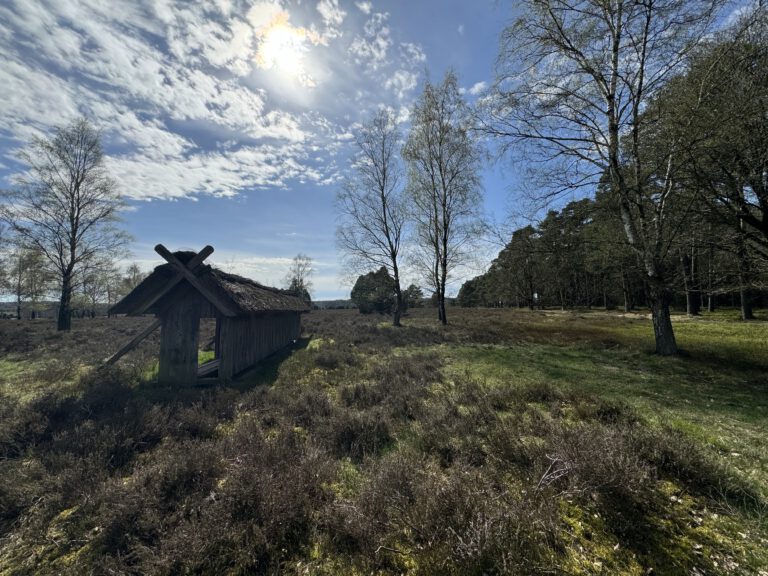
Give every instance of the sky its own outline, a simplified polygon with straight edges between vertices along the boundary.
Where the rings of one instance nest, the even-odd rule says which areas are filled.
[[[350,167],[356,129],[382,107],[392,108],[407,130],[408,115],[426,75],[436,82],[452,67],[470,103],[492,81],[500,31],[513,18],[511,4],[494,0],[322,0],[318,1],[158,0],[2,0],[0,14],[0,187],[9,187],[23,168],[17,161],[18,152],[34,137],[50,135],[53,129],[85,115],[101,130],[107,166],[128,202],[122,225],[133,237],[131,261],[148,271],[163,261],[152,249],[158,242],[173,250],[215,246],[209,263],[270,285],[281,285],[293,257],[301,252],[314,259],[313,298],[319,300],[349,297],[350,284],[341,269],[335,241],[334,197]],[[489,162],[482,170],[486,214],[503,221],[515,183],[509,169]],[[498,249],[491,246],[465,274],[479,273]],[[406,280],[421,283],[413,274]]]

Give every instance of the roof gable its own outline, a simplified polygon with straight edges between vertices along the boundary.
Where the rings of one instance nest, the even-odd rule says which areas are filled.
[[[157,313],[161,311],[172,297],[185,287],[194,289],[211,304],[221,315],[230,316],[261,314],[272,312],[304,312],[309,310],[307,303],[283,290],[262,285],[250,279],[231,274],[202,263],[195,265],[214,250],[208,246],[199,254],[192,252],[177,252],[172,254],[159,244],[155,250],[170,262],[159,266],[133,290],[110,309],[110,313],[136,315],[148,312]],[[179,270],[179,263],[187,268],[187,272]],[[189,268],[191,262],[193,267]]]

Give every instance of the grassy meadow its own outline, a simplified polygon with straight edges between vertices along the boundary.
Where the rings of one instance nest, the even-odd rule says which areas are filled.
[[[582,574],[673,575],[738,574],[768,576],[768,321],[739,322],[734,310],[673,321],[683,356],[665,359],[654,355],[650,320],[646,315],[596,311],[531,311],[450,308],[448,327],[438,326],[434,309],[411,310],[402,328],[390,327],[385,317],[348,311],[315,311],[303,317],[303,338],[229,386],[175,390],[151,383],[156,369],[157,334],[108,371],[97,365],[151,320],[147,318],[81,320],[69,335],[55,334],[53,323],[0,321],[0,574],[255,574],[380,575]],[[211,325],[205,325],[201,342],[210,340]]]

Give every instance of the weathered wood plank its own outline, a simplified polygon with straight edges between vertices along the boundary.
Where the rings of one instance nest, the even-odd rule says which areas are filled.
[[[161,320],[157,319],[138,334],[103,363],[107,366],[110,366],[117,362],[120,358],[133,349],[142,341],[154,331],[161,326]]]
[[[219,356],[221,361],[219,373],[220,379],[224,382],[230,381],[234,374],[234,366],[235,350],[233,343],[234,332],[233,327],[235,320],[231,318],[220,318],[219,338],[220,350]]]
[[[238,312],[230,303],[220,298],[216,293],[211,290],[194,275],[177,257],[161,244],[159,244],[155,247],[155,251],[159,254],[177,270],[193,286],[225,316],[233,317],[237,316]]]
[[[140,315],[146,312],[149,308],[172,290],[184,277],[181,273],[177,273],[166,285],[163,289],[155,293],[147,300],[139,305],[138,309],[131,314]],[[214,247],[207,245],[187,263],[187,268],[193,271],[209,256],[214,252]],[[157,246],[163,246],[161,244]]]
[[[251,368],[260,361],[292,343],[299,336],[300,320],[298,313],[269,315],[220,319],[218,356],[221,360],[219,375],[223,381],[230,380],[239,374]]]
[[[178,385],[193,385],[197,379],[197,366],[199,331],[199,309],[193,305],[186,305],[182,303],[167,310],[162,318],[162,322],[158,381],[163,384]]]
[[[219,359],[215,359],[198,366],[197,373],[198,379],[209,376],[214,373],[219,369],[220,363]]]

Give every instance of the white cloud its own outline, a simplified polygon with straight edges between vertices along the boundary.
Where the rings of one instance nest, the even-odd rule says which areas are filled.
[[[339,7],[338,0],[320,0],[317,5],[317,9],[326,25],[334,27],[339,27],[343,22],[346,15],[346,12]]]
[[[390,28],[387,25],[388,13],[374,13],[364,25],[364,36],[357,35],[351,44],[350,50],[356,62],[366,66],[371,70],[375,71],[384,65],[387,60],[388,51],[392,44]]]
[[[368,15],[372,12],[373,6],[371,2],[367,1],[359,1],[355,3],[356,7],[362,12],[367,15]]]
[[[487,87],[487,83],[485,81],[481,81],[476,83],[468,89],[468,93],[474,96],[478,95],[485,91]]]
[[[419,44],[398,41],[396,54],[387,13],[374,13],[372,2],[355,2],[358,9],[369,16],[364,24],[347,16],[337,0],[322,0],[316,5],[319,28],[293,26],[283,2],[260,0],[244,10],[240,2],[221,0],[209,3],[190,3],[174,0],[140,0],[117,4],[93,0],[11,0],[0,5],[0,52],[4,57],[0,75],[3,97],[0,101],[0,137],[13,144],[0,151],[0,161],[14,157],[14,147],[84,114],[104,130],[109,166],[129,197],[140,199],[193,197],[198,194],[232,196],[254,188],[283,188],[297,181],[330,185],[337,182],[352,135],[351,124],[370,107],[330,117],[283,106],[287,97],[257,75],[276,81],[272,70],[258,68],[256,60],[268,27],[280,24],[304,43],[308,63],[340,62],[346,49],[359,68],[351,77],[367,77],[366,83],[334,84],[323,92],[328,102],[338,100],[345,89],[348,102],[363,98],[396,103],[404,118],[408,111],[404,101],[417,84],[416,71],[427,59]],[[334,40],[348,31],[351,43]],[[326,74],[333,74],[333,66],[316,66]],[[313,109],[328,109],[324,102]],[[291,90],[300,89],[299,83],[291,84]]]
[[[459,35],[463,36],[465,31],[465,28],[463,24],[460,24],[457,29],[457,31]]]
[[[408,42],[400,43],[400,50],[402,58],[410,65],[414,66],[426,62],[426,55],[420,46],[416,44]]]
[[[251,25],[256,29],[264,27],[268,25],[276,19],[286,14],[279,2],[273,1],[259,1],[254,4],[248,12],[247,18]]]
[[[397,70],[395,73],[388,77],[385,83],[385,88],[394,92],[399,100],[403,100],[417,85],[417,76],[415,73],[404,70]]]
[[[206,194],[223,197],[234,196],[244,189],[286,187],[291,180],[303,180],[307,182],[321,182],[325,177],[324,171],[304,165],[305,153],[298,144],[269,146],[263,144],[258,146],[202,152],[192,155],[180,155],[154,160],[141,153],[107,158],[108,169],[120,183],[125,196],[134,199],[162,198],[167,199],[182,198],[197,194]]]
[[[3,96],[0,100],[0,130],[20,141],[28,141],[32,136],[41,135],[51,126],[73,119],[79,114],[76,102],[78,98],[77,89],[59,78],[39,68],[31,68],[11,59],[0,66],[0,84],[3,88]]]

